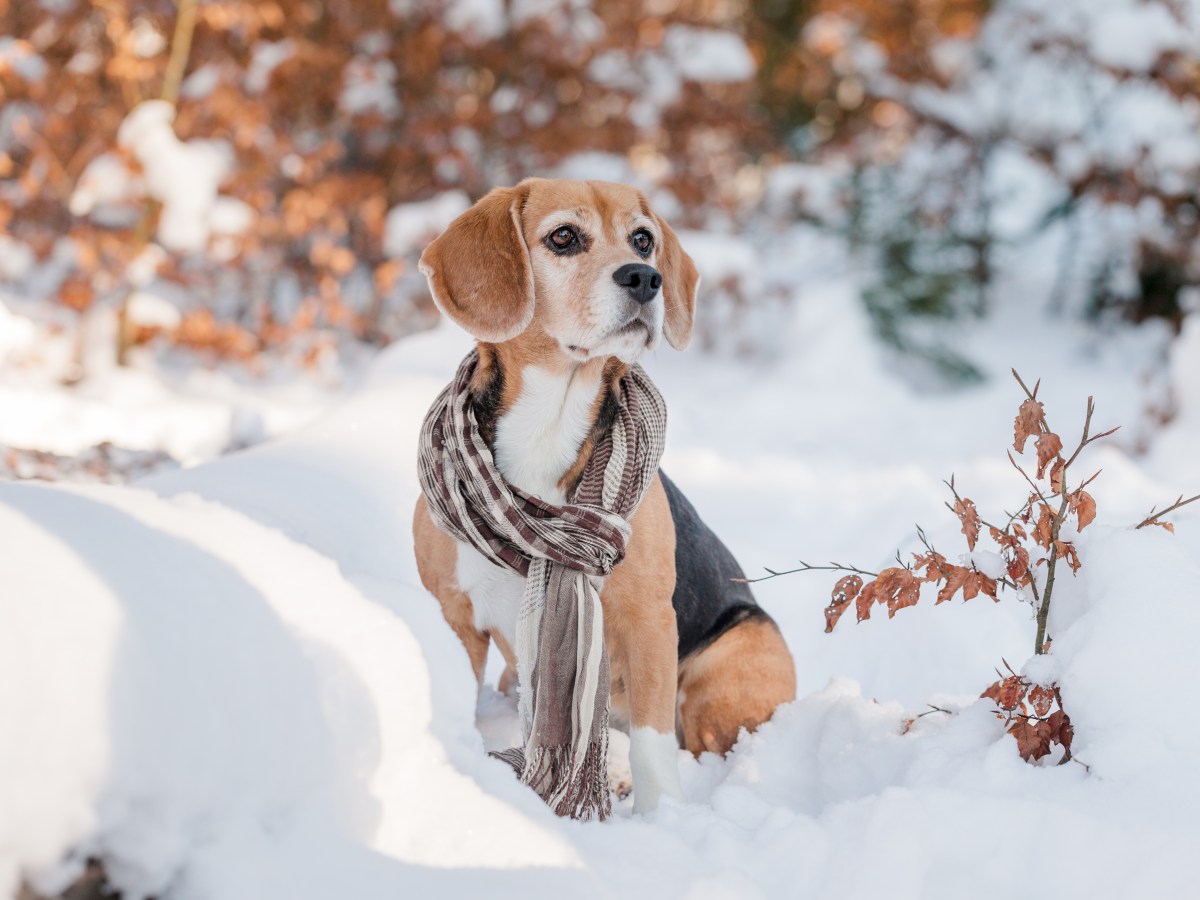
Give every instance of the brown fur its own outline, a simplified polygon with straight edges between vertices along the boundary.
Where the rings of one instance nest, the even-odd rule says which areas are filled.
[[[775,624],[764,619],[748,619],[728,631],[706,648],[683,661],[679,667],[680,722],[684,747],[693,754],[709,751],[724,755],[733,746],[742,727],[752,732],[770,717],[777,706],[795,698],[796,678],[793,660]]]
[[[520,209],[529,189],[520,187],[495,189],[452,223],[446,231],[428,246],[422,258],[423,268],[436,299],[445,312],[457,321],[470,323],[469,330],[483,340],[505,341],[524,330],[533,315],[535,295],[528,248],[520,234]],[[491,249],[486,266],[482,264],[479,249],[485,245]]]
[[[674,533],[668,503],[660,480],[656,477],[631,521],[633,528],[625,559],[606,580],[601,598],[604,613],[605,639],[610,658],[614,715],[637,726],[650,725],[662,733],[675,728],[675,700],[677,669],[677,632],[671,597],[674,590]],[[482,682],[489,639],[495,639],[511,671],[515,669],[515,657],[502,638],[475,629],[470,598],[458,588],[455,578],[457,547],[455,540],[437,528],[430,515],[424,497],[420,497],[415,510],[414,523],[418,568],[423,584],[440,600],[445,618],[465,646],[477,681]],[[503,680],[511,684],[514,676],[509,670]]]
[[[581,475],[593,449],[611,425],[615,392],[627,366],[617,358],[567,350],[555,336],[568,324],[586,323],[589,310],[579,302],[594,283],[623,263],[637,260],[625,237],[640,222],[657,226],[654,264],[663,276],[664,336],[679,350],[690,342],[698,274],[670,227],[651,211],[642,193],[623,185],[529,179],[515,187],[493,190],[425,250],[421,264],[441,309],[478,338],[480,361],[472,388],[486,439],[494,442],[495,424],[521,396],[523,371],[531,366],[596,383],[592,428],[584,438],[574,462],[562,475],[558,487],[568,494]],[[727,751],[741,727],[756,728],[780,702],[794,697],[795,679],[789,652],[773,626],[744,622],[680,666],[673,605],[675,530],[662,482],[656,477],[634,516],[626,556],[606,580],[602,594],[606,645],[611,659],[613,718],[667,733],[675,729],[677,688],[685,690],[685,702],[679,710],[686,749]],[[495,639],[508,664],[500,688],[511,687],[515,679],[513,653],[501,636],[476,629],[471,601],[456,583],[457,543],[434,525],[423,497],[419,499],[414,516],[415,549],[421,580],[441,603],[446,620],[462,641],[480,683],[490,640]],[[566,222],[587,234],[587,249],[566,266],[540,246],[546,232]]]

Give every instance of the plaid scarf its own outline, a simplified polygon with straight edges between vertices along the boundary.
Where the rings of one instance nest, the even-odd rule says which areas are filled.
[[[568,503],[560,506],[542,501],[505,481],[481,432],[470,387],[479,356],[474,350],[461,363],[451,384],[440,394],[424,420],[420,438],[419,478],[433,518],[445,532],[476,549],[492,562],[526,577],[517,626],[516,647],[519,687],[519,710],[525,744],[496,755],[512,764],[524,782],[532,787],[557,813],[579,819],[606,818],[612,812],[607,781],[609,674],[599,594],[605,577],[623,559],[631,530],[629,520],[657,471],[664,443],[667,410],[661,396],[640,365],[632,368],[620,381],[619,409],[609,434],[598,442]]]

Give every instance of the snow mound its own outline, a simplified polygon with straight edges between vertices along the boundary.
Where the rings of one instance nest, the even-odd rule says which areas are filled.
[[[140,104],[129,113],[118,132],[118,143],[131,151],[140,164],[146,192],[163,204],[157,231],[158,238],[167,249],[185,252],[199,251],[206,245],[212,226],[211,220],[220,183],[228,173],[231,161],[229,146],[219,141],[180,141],[172,128],[175,112],[171,104],[161,100],[150,100]],[[90,194],[78,195],[72,198],[72,209],[85,209],[95,202]]]
[[[1179,535],[1091,526],[1080,539],[1081,576],[1063,579],[1053,615],[1054,665],[1032,663],[1030,677],[1058,677],[1076,728],[1076,765],[1027,766],[979,693],[1002,656],[1020,668],[1033,638],[1028,610],[1018,602],[920,605],[897,616],[820,633],[826,582],[777,579],[759,590],[796,654],[802,695],[754,735],[744,735],[728,758],[679,756],[686,801],[634,819],[627,799],[605,826],[558,820],[484,750],[510,739],[516,711],[489,688],[478,707],[467,657],[417,579],[409,534],[418,422],[469,343],[451,327],[398,343],[381,356],[364,386],[329,415],[287,438],[124,488],[0,485],[0,733],[18,736],[0,745],[0,896],[25,879],[44,892],[62,888],[95,856],[127,897],[196,898],[462,896],[747,896],[1002,898],[1028,893],[1035,874],[1039,896],[1184,897],[1192,891],[1191,853],[1200,835],[1190,811],[1200,798],[1200,727],[1186,711],[1200,638],[1194,522],[1179,516]],[[894,425],[913,397],[869,366],[822,399],[809,391],[808,418],[827,439],[805,441],[793,421],[762,415],[819,382],[832,357],[815,355],[757,372],[714,359],[655,356],[648,365],[673,405],[667,466],[750,569],[801,553],[835,557],[894,539],[914,514],[939,509],[945,453],[971,454],[997,436],[984,427],[951,450],[915,439],[880,447],[880,432]],[[1104,473],[1126,499],[1099,496],[1102,511],[1137,505],[1160,484],[1112,455]],[[956,471],[985,507],[1012,472],[968,458]],[[994,396],[921,401],[950,421]],[[714,416],[755,428],[713,428]],[[929,536],[950,543],[954,521]]]

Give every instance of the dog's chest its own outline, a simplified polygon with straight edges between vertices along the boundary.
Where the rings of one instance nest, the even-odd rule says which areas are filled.
[[[558,482],[575,462],[594,420],[594,403],[600,387],[599,379],[568,378],[531,365],[522,371],[522,387],[517,400],[496,425],[494,456],[497,468],[509,483],[548,502],[560,504],[566,501]],[[517,574],[497,566],[469,545],[459,542],[455,576],[461,589],[472,599],[475,627],[482,631],[497,631],[515,648],[515,628],[525,581]]]

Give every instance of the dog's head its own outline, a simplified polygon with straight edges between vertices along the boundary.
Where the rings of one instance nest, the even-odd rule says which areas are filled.
[[[690,342],[699,275],[692,260],[681,248],[673,230],[651,210],[642,193],[632,187],[604,182],[528,179],[511,188],[496,188],[458,218],[424,252],[419,262],[439,309],[483,342],[501,343],[529,333],[551,338],[561,352],[577,361],[613,356],[631,364],[645,350],[655,347],[663,334],[675,349],[684,349]]]

